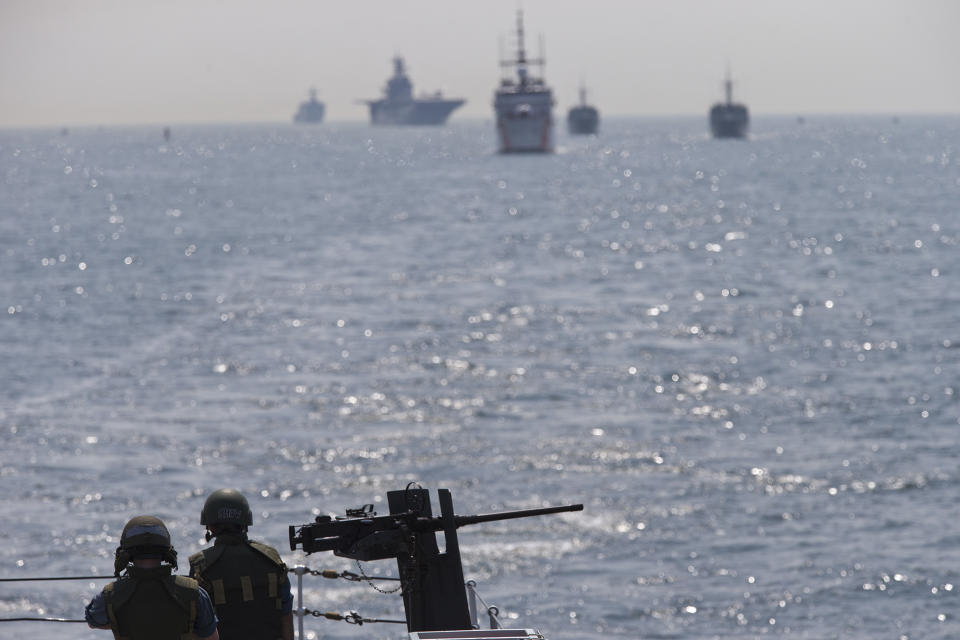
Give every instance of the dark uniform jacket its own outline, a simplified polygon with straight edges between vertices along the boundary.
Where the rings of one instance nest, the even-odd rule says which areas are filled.
[[[177,640],[195,638],[193,631],[197,615],[198,582],[187,577],[171,575],[171,566],[149,569],[130,567],[124,576],[104,588],[104,600],[112,631],[116,640]]]
[[[220,534],[216,537],[214,546],[190,556],[190,573],[211,596],[219,623],[219,630],[223,640],[274,640],[281,637],[282,597],[281,587],[287,578],[287,569],[275,548],[259,542],[249,540],[243,535]]]

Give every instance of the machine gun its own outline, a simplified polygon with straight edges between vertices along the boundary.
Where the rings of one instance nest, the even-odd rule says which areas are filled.
[[[377,516],[371,503],[357,509],[348,509],[345,517],[318,516],[314,523],[288,527],[291,551],[301,547],[308,554],[320,551],[333,551],[335,555],[363,561],[396,558],[398,565],[408,631],[433,631],[470,629],[472,625],[467,602],[457,534],[458,527],[487,522],[582,510],[582,504],[466,516],[454,515],[451,493],[446,489],[438,489],[439,517],[432,516],[428,491],[423,488],[409,488],[387,493],[390,515]],[[442,531],[445,538],[445,553],[439,551],[435,534]]]

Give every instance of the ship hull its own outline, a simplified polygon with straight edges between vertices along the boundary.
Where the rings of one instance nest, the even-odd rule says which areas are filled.
[[[465,100],[421,100],[399,101],[377,100],[368,102],[370,113],[371,123],[375,125],[392,125],[435,126],[445,124],[452,112],[459,107],[464,104]]]
[[[552,94],[548,91],[532,93],[513,92],[497,94],[495,100],[496,125],[499,139],[499,152],[504,153],[548,153],[554,150],[553,118],[552,113]]]
[[[325,114],[325,103],[314,100],[302,103],[299,108],[293,119],[294,123],[301,124],[318,124],[323,121]]]
[[[746,107],[739,104],[717,104],[712,107],[710,113],[710,125],[713,138],[746,138],[749,126],[749,115]]]
[[[312,109],[306,113],[298,113],[294,118],[294,122],[298,124],[317,124],[322,123],[325,113],[324,107],[320,107],[319,109]]]
[[[592,107],[577,107],[569,109],[567,121],[568,132],[573,135],[587,135],[596,134],[598,130],[599,120],[599,115],[597,109]]]

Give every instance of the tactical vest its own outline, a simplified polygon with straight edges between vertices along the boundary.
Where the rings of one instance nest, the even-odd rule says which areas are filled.
[[[287,578],[287,570],[277,551],[273,547],[238,536],[222,534],[216,537],[214,546],[190,556],[190,575],[198,580],[212,598],[219,623],[220,636],[226,640],[274,640],[281,637],[282,584]]]
[[[104,587],[104,598],[107,612],[115,640],[185,640],[194,638],[193,629],[197,615],[198,584],[195,580],[182,576],[171,576],[172,567],[165,566],[151,569],[130,567],[125,576]]]

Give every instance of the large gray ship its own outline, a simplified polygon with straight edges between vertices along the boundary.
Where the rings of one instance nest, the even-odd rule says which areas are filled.
[[[298,109],[293,119],[295,123],[302,124],[318,124],[322,122],[325,114],[325,107],[324,103],[317,100],[317,93],[315,89],[311,88],[308,100],[300,104]]]
[[[500,153],[531,152],[552,152],[554,146],[552,109],[554,102],[552,91],[542,78],[530,74],[530,65],[542,68],[545,63],[542,55],[537,59],[527,59],[524,43],[523,14],[518,10],[517,19],[517,49],[515,59],[501,60],[502,70],[515,69],[516,77],[505,75],[495,93],[494,106]]]
[[[388,80],[384,90],[384,95],[381,99],[361,101],[369,106],[371,123],[375,125],[443,125],[452,112],[465,103],[465,99],[444,99],[439,91],[434,94],[415,98],[413,94],[413,85],[406,73],[403,57],[393,57],[394,75]]]
[[[713,138],[744,138],[747,134],[749,123],[749,114],[746,105],[732,102],[732,81],[728,71],[725,82],[725,103],[715,103],[710,110],[710,125]]]

